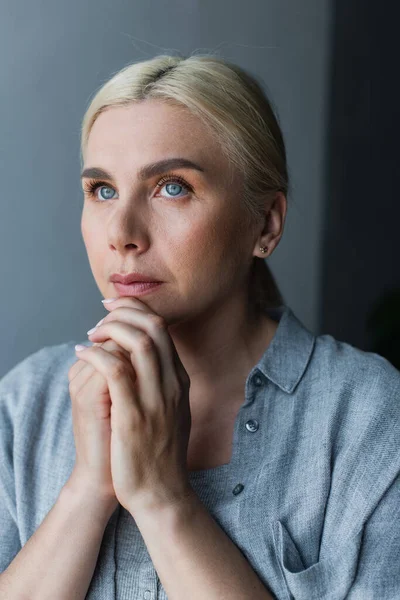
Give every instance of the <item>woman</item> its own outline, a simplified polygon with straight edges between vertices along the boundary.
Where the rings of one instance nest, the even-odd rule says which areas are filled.
[[[83,202],[81,229],[90,265],[108,313],[83,343],[45,347],[18,364],[1,380],[2,497],[0,511],[2,535],[0,589],[8,597],[192,599],[392,599],[400,597],[400,374],[387,360],[325,335],[313,336],[284,303],[266,263],[282,237],[287,207],[288,181],[284,141],[269,101],[256,81],[236,66],[214,56],[162,56],[124,67],[95,94],[82,122]],[[127,275],[134,272],[132,279],[153,284],[129,284]]]

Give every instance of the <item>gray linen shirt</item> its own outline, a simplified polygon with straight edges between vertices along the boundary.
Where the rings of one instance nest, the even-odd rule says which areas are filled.
[[[378,354],[364,352],[329,335],[314,336],[298,319],[287,305],[268,313],[280,323],[275,336],[259,362],[251,370],[246,380],[245,397],[235,422],[231,462],[215,468],[189,472],[192,486],[212,516],[240,549],[269,591],[279,600],[400,600],[400,372]],[[17,364],[0,381],[0,573],[4,570],[39,526],[56,501],[74,466],[75,452],[67,371],[77,359],[74,349],[75,340],[64,344],[44,347]],[[92,600],[167,600],[166,596],[134,518],[119,505],[106,526],[94,574],[86,598]]]

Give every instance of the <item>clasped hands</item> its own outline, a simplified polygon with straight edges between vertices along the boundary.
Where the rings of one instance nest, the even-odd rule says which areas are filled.
[[[178,355],[164,319],[135,297],[120,297],[104,305],[110,312],[88,336],[93,343],[100,344],[110,339],[114,340],[123,351],[118,357],[96,344],[76,353],[80,360],[89,362],[106,379],[111,399],[111,470],[114,490],[119,503],[132,514],[144,506],[157,506],[179,502],[194,493],[189,482],[187,467],[187,452],[191,426],[189,398],[190,379]]]

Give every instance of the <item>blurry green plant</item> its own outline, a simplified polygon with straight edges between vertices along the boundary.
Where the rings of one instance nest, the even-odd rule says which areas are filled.
[[[382,356],[391,362],[396,368],[400,370],[400,288],[396,288],[385,293],[373,306],[367,316],[366,325],[367,332],[370,338],[370,346],[369,350]]]

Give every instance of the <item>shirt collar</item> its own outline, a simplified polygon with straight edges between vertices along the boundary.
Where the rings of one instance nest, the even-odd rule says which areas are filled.
[[[272,340],[258,364],[252,369],[252,373],[256,370],[260,371],[263,375],[287,393],[292,393],[306,371],[314,346],[316,338],[298,319],[289,306],[283,305],[274,309],[267,309],[268,315],[275,320],[279,320],[279,324]]]

